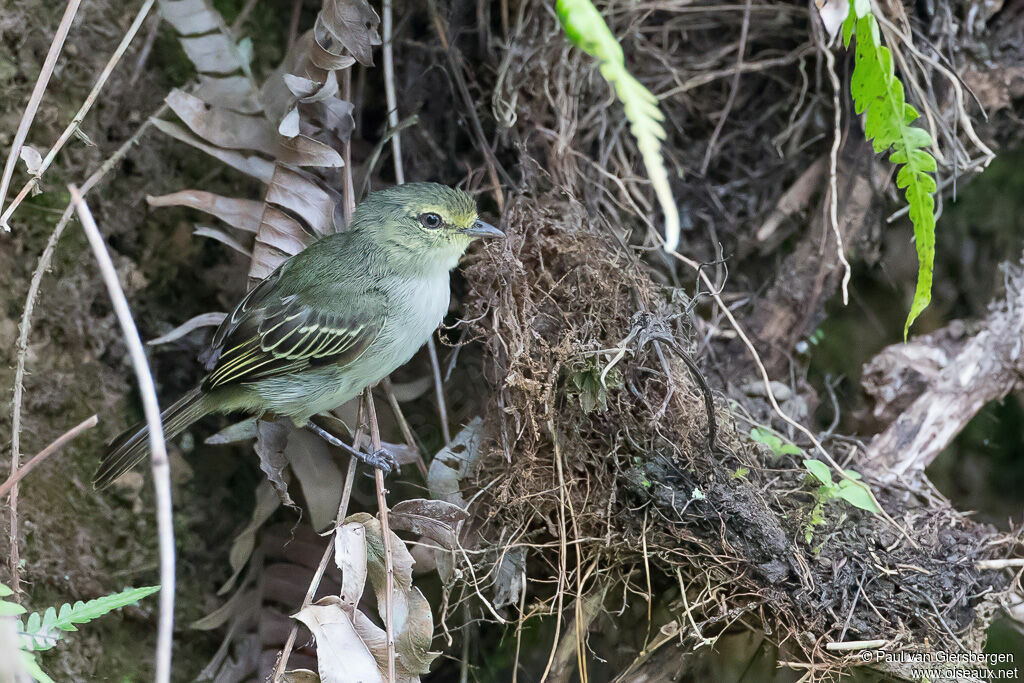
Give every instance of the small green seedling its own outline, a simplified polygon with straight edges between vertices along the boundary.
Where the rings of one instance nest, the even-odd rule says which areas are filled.
[[[24,670],[40,683],[53,683],[53,679],[39,666],[34,652],[52,649],[61,638],[64,632],[77,631],[76,624],[83,624],[100,617],[114,610],[137,602],[141,599],[159,590],[159,585],[125,590],[86,602],[67,603],[60,606],[59,611],[51,606],[41,613],[37,612],[29,615],[26,620],[18,619],[17,630],[19,637],[19,657]],[[13,618],[28,611],[19,604],[1,599],[12,595],[13,591],[0,582],[0,619]]]
[[[862,475],[852,470],[843,470],[848,478],[835,483],[829,466],[820,460],[804,458],[803,463],[812,480],[819,484],[814,493],[815,504],[811,511],[805,531],[805,538],[810,544],[813,534],[813,527],[821,525],[825,523],[824,507],[828,502],[841,499],[858,508],[877,514],[882,513],[866,484],[860,481]]]
[[[585,413],[598,412],[605,412],[608,408],[608,398],[610,390],[620,389],[623,385],[622,373],[616,368],[612,368],[607,374],[603,385],[601,380],[602,368],[592,358],[582,366],[571,371],[568,378],[569,382],[567,393],[578,398],[581,407]]]
[[[790,442],[785,440],[771,430],[759,427],[755,427],[750,430],[750,436],[753,440],[768,446],[771,450],[774,456],[778,457],[782,455],[799,455],[803,453],[802,449]]]

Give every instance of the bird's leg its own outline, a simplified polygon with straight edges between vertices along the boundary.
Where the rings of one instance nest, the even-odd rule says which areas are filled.
[[[372,467],[382,470],[385,474],[389,474],[395,466],[395,460],[393,455],[384,448],[371,453],[366,453],[345,443],[316,424],[310,419],[306,425],[308,429],[319,436],[333,446],[339,447]]]

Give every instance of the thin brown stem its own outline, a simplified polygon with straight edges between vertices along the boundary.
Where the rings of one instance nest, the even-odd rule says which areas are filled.
[[[394,590],[394,567],[386,497],[386,492],[383,472],[379,469],[375,469],[375,478],[377,498],[384,550],[386,574],[384,608],[384,619],[387,643],[388,669],[388,676],[385,683],[396,683],[394,630],[393,632],[393,613],[392,598]],[[379,451],[381,447],[380,434],[371,390],[368,386],[364,391],[364,398],[370,429],[371,447],[374,452]]]
[[[428,351],[430,358],[434,381],[435,395],[445,445],[451,442],[451,435],[447,411],[445,395],[437,350],[433,335],[427,342]]]
[[[133,22],[101,72],[93,87],[73,118],[47,153],[39,167],[0,216],[0,225],[6,225],[11,215],[32,190],[37,187],[43,175],[50,166],[59,152],[78,129],[114,70],[143,24],[156,0],[146,0],[138,12]]]
[[[82,0],[69,0],[46,57],[12,143],[0,182],[0,207],[4,205],[16,162],[35,116],[63,46]],[[0,229],[9,230],[5,222],[0,221]]]
[[[336,538],[335,534],[331,534],[324,552],[304,597],[300,612],[311,604],[328,565],[332,557]],[[353,489],[358,462],[356,457],[350,456],[346,477],[335,523],[335,528],[344,524]],[[293,650],[298,631],[298,623],[293,623],[285,643],[279,654],[274,671],[269,679],[274,683],[278,683],[284,675],[290,655]],[[361,405],[357,419],[358,428],[353,438],[353,447],[358,449],[362,438],[363,419],[364,411]]]
[[[86,430],[95,426],[98,422],[98,416],[94,415],[66,432],[29,460],[23,467],[12,473],[4,483],[0,485],[0,498],[8,494],[17,483],[49,456],[58,451],[67,443]]]
[[[287,50],[290,53],[298,37],[298,28],[300,20],[303,0],[293,0],[293,4],[292,11],[289,22]]]
[[[382,381],[382,384],[390,406],[408,447],[413,450],[418,455],[415,464],[425,480],[428,474],[428,469],[416,442],[410,426],[394,393],[392,384],[389,377]]]
[[[16,362],[12,404],[11,448],[11,474],[17,470],[20,457],[21,420],[24,390],[24,379],[27,359],[28,341],[32,327],[32,318],[43,276],[49,270],[56,247],[74,211],[73,203],[69,203],[50,236],[32,275],[19,327],[19,334],[16,344]],[[153,116],[142,123],[133,135],[93,172],[82,186],[80,191],[83,197],[122,159],[150,125],[152,119],[161,116],[169,107],[164,102]],[[12,575],[10,586],[17,594],[20,590],[20,565],[18,539],[18,488],[16,483],[10,492],[9,509],[9,520],[10,564]]]

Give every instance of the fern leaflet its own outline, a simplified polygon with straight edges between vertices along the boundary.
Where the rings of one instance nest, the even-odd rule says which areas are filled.
[[[877,154],[891,149],[889,160],[900,167],[896,179],[897,187],[904,190],[914,231],[919,266],[914,298],[904,328],[905,339],[912,323],[930,303],[935,251],[935,193],[938,185],[932,175],[937,169],[935,158],[924,149],[933,143],[931,135],[924,129],[911,125],[919,116],[917,110],[906,102],[904,86],[895,75],[891,51],[881,44],[880,30],[867,0],[855,0],[843,25],[844,45],[849,48],[851,38],[856,34],[855,64],[851,84],[851,92],[857,114],[865,114],[864,125],[865,136],[870,140]]]
[[[556,12],[566,34],[573,43],[600,61],[600,73],[612,86],[623,105],[639,150],[665,218],[665,249],[671,251],[679,245],[679,218],[661,153],[661,142],[667,135],[660,122],[664,120],[655,96],[626,69],[623,50],[590,0],[556,0]]]
[[[26,650],[40,651],[52,648],[61,637],[62,632],[77,631],[75,624],[87,623],[114,610],[137,602],[141,599],[159,590],[159,585],[130,589],[85,602],[79,601],[73,604],[66,603],[57,610],[53,607],[49,607],[41,614],[37,612],[31,614],[20,628],[24,646]]]

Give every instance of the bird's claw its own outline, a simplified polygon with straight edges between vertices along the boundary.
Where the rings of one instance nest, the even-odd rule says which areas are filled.
[[[364,462],[370,466],[381,470],[386,477],[395,468],[396,464],[394,456],[387,450],[382,448],[377,450],[372,453],[360,453],[359,458]]]

